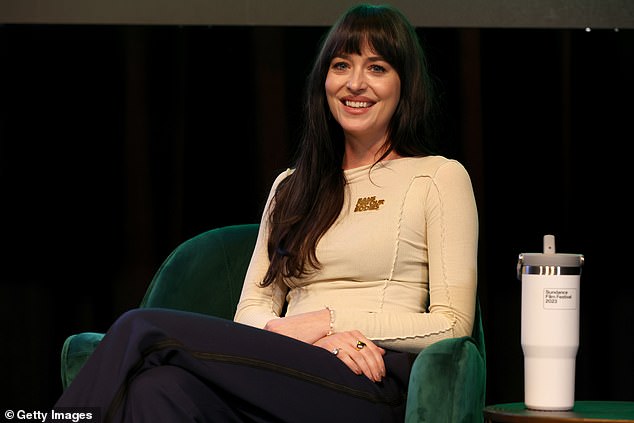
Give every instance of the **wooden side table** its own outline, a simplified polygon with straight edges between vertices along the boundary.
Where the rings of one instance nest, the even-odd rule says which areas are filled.
[[[569,411],[539,411],[526,409],[525,403],[514,403],[493,405],[485,407],[483,413],[485,423],[554,423],[558,422],[567,423],[590,422],[596,423],[600,422],[617,423],[634,422],[634,402],[618,401],[576,401],[573,410]]]

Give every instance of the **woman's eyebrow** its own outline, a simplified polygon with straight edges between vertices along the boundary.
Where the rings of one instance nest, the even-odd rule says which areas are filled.
[[[338,53],[333,56],[333,60],[337,58],[342,59],[349,60],[352,55],[353,54],[345,53]],[[373,55],[375,56],[368,56],[367,60],[372,62],[383,61],[387,61],[383,56],[377,55]]]
[[[344,53],[337,53],[332,56],[332,59],[344,59],[348,60],[350,58],[350,54]]]

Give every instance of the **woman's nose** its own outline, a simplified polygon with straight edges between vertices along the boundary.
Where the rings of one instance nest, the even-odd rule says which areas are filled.
[[[356,69],[351,73],[346,86],[350,91],[355,92],[361,91],[367,88],[367,82],[365,76],[361,70]]]

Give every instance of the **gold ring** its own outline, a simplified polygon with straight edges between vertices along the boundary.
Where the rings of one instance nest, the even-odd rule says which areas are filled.
[[[359,340],[356,345],[356,348],[359,350],[363,349],[366,345],[367,344]]]

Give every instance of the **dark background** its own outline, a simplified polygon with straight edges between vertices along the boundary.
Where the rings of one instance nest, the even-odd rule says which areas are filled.
[[[61,393],[59,355],[65,336],[82,331],[105,331],[118,315],[138,304],[155,270],[174,247],[189,237],[218,226],[257,221],[274,175],[289,165],[296,138],[303,83],[325,27],[80,25],[5,25],[0,27],[0,296],[3,378],[1,408],[50,407]],[[480,213],[479,288],[487,345],[488,387],[487,404],[523,401],[523,358],[520,343],[520,282],[515,278],[518,253],[541,251],[543,234],[555,234],[558,252],[585,254],[581,284],[581,343],[577,359],[577,400],[634,400],[634,342],[632,338],[634,290],[631,273],[631,162],[628,152],[634,138],[634,30],[423,28],[418,29],[443,95],[445,154],[461,161],[471,173]]]

